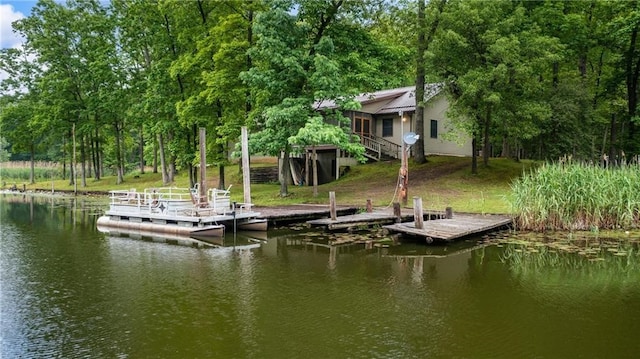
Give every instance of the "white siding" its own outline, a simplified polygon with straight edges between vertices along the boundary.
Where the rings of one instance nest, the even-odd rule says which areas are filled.
[[[428,102],[425,108],[424,119],[424,126],[425,132],[424,134],[425,154],[436,154],[462,156],[472,156],[471,136],[462,133],[457,134],[458,141],[451,141],[443,139],[443,134],[454,130],[446,114],[448,107],[448,102],[445,96],[439,95]],[[431,120],[438,120],[438,138],[436,139],[430,137]]]

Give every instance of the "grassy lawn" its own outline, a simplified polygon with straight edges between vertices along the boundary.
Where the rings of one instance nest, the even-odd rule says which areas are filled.
[[[409,160],[408,207],[412,207],[412,196],[422,197],[424,209],[444,210],[447,205],[460,212],[491,213],[507,213],[511,210],[507,199],[511,192],[510,183],[535,164],[531,161],[518,162],[508,159],[491,158],[488,168],[479,163],[477,176],[471,174],[471,158],[430,156],[427,163],[418,165]],[[284,199],[279,196],[280,184],[253,184],[250,189],[254,204],[262,206],[292,204],[328,204],[329,191],[335,191],[338,204],[351,205],[364,207],[367,199],[371,199],[375,207],[384,207],[399,199],[395,196],[400,165],[399,160],[355,166],[339,180],[318,186],[318,197],[313,197],[313,186],[289,186],[290,195]],[[159,173],[146,172],[145,174],[133,173],[125,176],[125,182],[116,186],[116,176],[104,177],[98,181],[88,178],[86,187],[82,187],[78,179],[78,192],[104,192],[117,189],[162,187],[162,179]],[[237,165],[225,167],[225,184],[232,187],[232,196],[234,200],[241,202],[243,197],[241,174]],[[75,188],[67,180],[56,180],[52,181],[42,181],[33,185],[27,185],[27,190],[38,190],[51,191],[52,186],[57,191],[71,191]],[[218,186],[218,168],[209,168],[207,172],[208,187]],[[180,187],[188,187],[188,177],[186,173],[179,173],[173,186]],[[276,164],[261,160],[251,165],[256,167]],[[17,182],[10,179],[2,179],[8,186]],[[16,183],[21,190],[23,181]]]

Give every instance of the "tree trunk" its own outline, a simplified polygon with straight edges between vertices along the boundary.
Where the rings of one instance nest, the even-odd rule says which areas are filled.
[[[139,138],[139,161],[140,173],[143,174],[145,173],[144,149],[144,140],[143,125],[140,125],[140,130],[139,128],[140,133]]]
[[[484,123],[484,128],[483,133],[484,131],[483,144],[483,162],[484,166],[488,166],[490,146],[489,140],[490,138],[489,134],[490,130],[491,116],[491,105],[488,105],[486,116]]]
[[[63,140],[62,149],[63,153],[62,154],[63,167],[62,172],[62,179],[66,179],[66,169],[67,165],[66,160],[66,138],[63,136],[62,142]]]
[[[100,161],[101,156],[100,152],[99,135],[98,129],[96,127],[96,132],[93,140],[94,142],[94,177],[97,181],[101,178],[102,174],[101,159]]]
[[[473,175],[477,174],[477,147],[476,134],[474,133],[472,140],[472,164],[471,171]]]
[[[174,155],[170,156],[169,166],[168,175],[169,183],[173,183],[175,179],[176,169],[176,164],[175,162],[176,160]]]
[[[225,166],[224,164],[227,158],[227,153],[224,145],[220,144],[219,150],[222,155],[223,159],[221,159],[219,167],[219,183],[220,189],[225,189]]]
[[[70,154],[71,155],[70,162],[70,170],[69,185],[73,185],[75,184],[75,180],[76,174],[75,175],[76,167],[76,161],[75,154],[76,150],[75,135],[75,122],[72,126],[71,134],[72,142],[72,150]]]
[[[424,143],[424,106],[425,74],[424,53],[426,49],[425,30],[425,0],[418,0],[418,11],[417,15],[418,33],[417,47],[416,66],[416,78],[415,103],[416,109],[415,113],[416,117],[416,132],[419,136],[419,137],[415,144],[414,159],[416,163],[421,164],[426,161]]]
[[[115,141],[116,167],[117,175],[117,179],[116,184],[120,184],[124,181],[123,168],[123,164],[120,132],[117,120],[113,125],[114,129]]]
[[[610,136],[609,147],[608,156],[611,161],[615,160],[617,153],[616,147],[617,135],[616,115],[612,113],[610,123]]]
[[[289,153],[287,149],[283,151],[280,179],[280,197],[284,197],[288,196],[288,184],[290,176],[291,176],[289,158]]]
[[[86,177],[87,179],[86,170],[86,155],[85,140],[85,136],[83,135],[80,140],[80,148],[81,174],[81,186],[84,188],[88,187],[87,186]]]
[[[30,146],[30,184],[34,184],[35,182],[35,147],[33,143],[31,143]]]
[[[218,188],[222,190],[224,190],[226,186],[225,185],[225,178],[224,174],[225,170],[225,166],[221,164],[219,167],[219,183]]]
[[[160,160],[163,185],[165,185],[169,184],[169,178],[167,172],[167,164],[165,159],[164,144],[164,140],[162,134],[158,134],[157,137],[158,145],[158,149]]]
[[[318,196],[318,177],[317,158],[317,154],[315,145],[313,146],[312,147],[312,161],[313,181],[313,196],[316,197]]]
[[[187,170],[188,170],[189,175],[189,178],[190,188],[193,188],[195,184],[198,177],[198,167],[194,166],[190,163],[189,162]],[[199,165],[202,166],[202,164]]]
[[[190,187],[193,188],[198,180],[198,168],[190,162],[187,165],[187,170],[189,171]],[[198,136],[198,129],[196,125],[193,125],[192,128],[192,134],[191,134],[193,139],[192,143],[192,147],[196,150],[200,147],[197,140]],[[201,162],[200,166],[204,165]],[[200,167],[201,172],[203,167]]]
[[[154,150],[153,157],[153,173],[158,173],[158,141],[153,141],[153,152]]]

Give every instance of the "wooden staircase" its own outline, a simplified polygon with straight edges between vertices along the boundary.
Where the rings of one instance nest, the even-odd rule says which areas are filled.
[[[367,135],[359,134],[361,142],[365,149],[364,157],[377,161],[392,159],[398,159],[401,152],[401,146],[383,138],[372,135]]]

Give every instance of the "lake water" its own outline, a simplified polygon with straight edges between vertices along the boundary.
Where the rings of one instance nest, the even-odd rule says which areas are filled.
[[[99,232],[94,222],[106,207],[103,201],[3,195],[0,205],[0,358],[531,358],[634,358],[640,356],[640,259],[634,246],[607,256],[605,260],[589,261],[579,254],[529,252],[516,244],[477,246],[478,238],[443,247],[406,243],[388,248],[356,246],[329,247],[318,233],[284,229],[271,231],[260,238],[250,239],[242,235],[225,237],[223,248],[197,248],[157,242],[147,237],[128,238]]]

